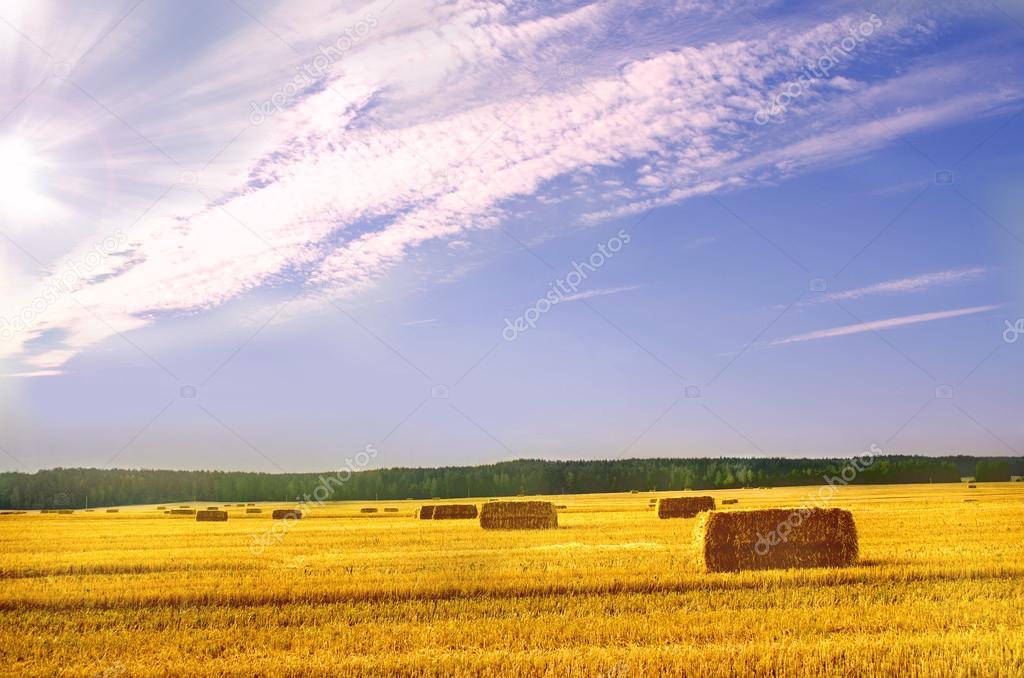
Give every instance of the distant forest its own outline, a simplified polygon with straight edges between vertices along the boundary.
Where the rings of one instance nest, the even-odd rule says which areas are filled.
[[[810,485],[823,485],[827,478],[838,478],[851,463],[849,459],[705,458],[697,459],[633,459],[606,461],[565,461],[519,460],[479,466],[428,468],[400,468],[337,473],[274,474],[243,472],[60,468],[28,474],[17,472],[0,473],[0,509],[78,508],[190,501],[221,502],[262,501],[290,502],[313,498],[331,501],[416,499],[639,491]],[[967,476],[996,481],[1024,475],[1024,458],[951,456],[947,457],[881,456],[853,477],[851,484],[922,483],[955,483]]]

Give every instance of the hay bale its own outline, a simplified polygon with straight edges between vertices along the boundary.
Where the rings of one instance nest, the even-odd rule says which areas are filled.
[[[673,518],[692,518],[705,511],[715,510],[715,502],[712,496],[695,496],[693,497],[678,497],[662,498],[658,500],[657,507],[658,517],[662,519]]]
[[[378,509],[374,507],[364,507],[360,509],[360,513],[365,514],[373,514],[378,513]]]
[[[394,507],[385,507],[383,512],[392,513],[396,513],[400,510],[399,509]]]
[[[567,509],[567,506],[565,505],[556,505],[555,508],[559,510],[563,510]]]
[[[696,533],[701,549],[701,563],[708,572],[727,572],[787,568],[840,567],[852,564],[858,558],[858,543],[856,527],[851,512],[843,509],[798,508],[794,509],[768,509],[710,512],[701,517]]]
[[[630,493],[633,494],[639,494],[639,490],[637,490],[633,489],[635,490],[630,490]]]
[[[220,510],[220,507],[218,506],[211,506],[206,508],[209,511],[216,511]]]
[[[225,511],[214,509],[212,510],[201,510],[196,513],[196,520],[203,522],[223,522],[228,520],[228,513]]]
[[[486,503],[480,511],[480,526],[485,529],[549,529],[558,527],[557,512],[553,503],[545,501],[499,501]]]
[[[173,509],[167,512],[172,515],[195,515],[196,511],[192,509],[184,508],[180,508],[176,509]]]
[[[106,513],[118,513],[119,511],[119,509],[115,508],[108,508],[107,510],[106,508]]]
[[[187,505],[180,505],[179,508],[182,509],[186,509],[191,508]]]
[[[258,514],[262,513],[262,509],[258,508],[247,508],[245,512],[248,514]]]
[[[240,503],[236,504],[236,507],[245,507],[245,504],[243,503]]]
[[[458,519],[475,519],[478,515],[478,507],[474,504],[442,504],[434,507],[433,514],[433,519],[437,520]]]
[[[419,519],[424,520],[429,520],[433,518],[434,506],[423,506],[419,508],[416,515]]]
[[[165,506],[158,506],[157,505],[156,510],[165,511],[167,510]]]
[[[724,499],[721,501],[722,505],[733,505],[738,504],[738,499],[733,498],[731,499]]]
[[[250,507],[254,507],[255,505],[255,503],[247,503],[247,506]]]
[[[295,509],[278,509],[272,511],[272,519],[277,520],[290,519],[297,520],[302,518],[302,511]]]
[[[74,511],[70,509],[62,509],[57,511],[58,514],[65,515],[72,514]]]
[[[967,488],[968,487],[970,489],[975,489],[976,487],[976,485],[974,484],[968,484]]]

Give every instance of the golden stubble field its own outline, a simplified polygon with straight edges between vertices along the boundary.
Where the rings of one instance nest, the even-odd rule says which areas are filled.
[[[227,523],[198,523],[191,517],[167,516],[150,506],[59,515],[0,516],[0,671],[4,675],[72,676],[255,675],[708,675],[1024,675],[1024,483],[991,483],[968,489],[966,485],[910,485],[843,488],[828,505],[853,510],[860,536],[861,559],[854,568],[707,574],[698,571],[693,519],[657,520],[648,499],[680,493],[561,496],[557,531],[484,532],[474,520],[418,521],[410,516],[420,502],[343,503],[311,509],[280,538],[253,552],[253,536],[270,530],[269,503],[258,516],[233,506]],[[712,491],[716,499],[739,498],[736,508],[797,506],[819,488]],[[368,505],[380,508],[379,514],[360,514]]]

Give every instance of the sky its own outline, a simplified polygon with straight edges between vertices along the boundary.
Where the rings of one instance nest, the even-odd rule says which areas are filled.
[[[876,446],[886,454],[1024,454],[1024,224],[1024,9],[1008,0],[970,2],[598,1],[593,2],[184,0],[81,1],[1,0],[0,16],[0,471],[68,466],[289,471],[329,470],[372,445],[374,467],[478,464],[518,458],[597,459],[630,457],[851,456]]]

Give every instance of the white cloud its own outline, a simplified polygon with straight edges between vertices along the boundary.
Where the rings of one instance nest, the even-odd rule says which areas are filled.
[[[945,311],[925,313],[867,322],[827,329],[796,335],[770,342],[768,346],[777,346],[869,332],[873,332],[911,325],[987,312],[1001,307],[997,305],[986,305]]]
[[[782,25],[756,38],[747,37],[742,16],[734,23],[736,36],[669,49],[627,49],[615,67],[551,72],[559,58],[591,56],[596,63],[607,58],[607,49],[580,55],[581,45],[623,29],[614,21],[626,4],[600,1],[552,18],[516,13],[505,4],[457,2],[426,11],[399,11],[334,67],[326,88],[303,99],[236,150],[227,174],[243,182],[207,204],[170,212],[156,211],[132,229],[130,246],[96,266],[92,281],[70,297],[57,300],[34,328],[0,347],[0,357],[21,355],[23,362],[41,369],[57,369],[76,353],[108,337],[158,321],[162,314],[203,312],[263,287],[306,284],[312,303],[321,295],[350,295],[366,290],[414,247],[437,238],[460,241],[467,230],[500,227],[509,200],[532,196],[563,178],[589,174],[596,182],[617,181],[630,189],[590,194],[599,204],[584,221],[614,218],[704,194],[782,178],[794,172],[857,156],[905,134],[984,114],[1021,99],[1019,82],[980,78],[993,64],[963,64],[950,70],[910,64],[907,72],[809,97],[782,125],[756,126],[752,116],[772,91],[864,16],[857,12],[815,25]],[[904,49],[928,41],[931,33],[893,12],[864,48]],[[295,10],[278,7],[266,18],[290,39],[310,44],[325,38],[323,30],[299,36],[288,19]],[[240,51],[269,36],[248,23],[236,39],[212,47],[214,56]],[[63,329],[63,346],[34,355],[25,342],[51,329]],[[155,93],[136,93],[121,103],[133,112],[153,109]],[[210,115],[220,123],[232,118],[213,96]],[[681,4],[675,11],[707,14],[706,6]],[[335,29],[358,18],[357,12],[328,23]],[[190,65],[193,82],[204,68],[201,58]],[[253,64],[239,64],[244,80],[257,70]],[[191,89],[194,104],[212,95]],[[197,104],[188,114],[203,120],[203,107]],[[814,125],[799,124],[804,114],[816,116]],[[17,310],[9,301],[0,316]],[[246,79],[245,95],[255,90]]]
[[[870,286],[828,294],[822,297],[821,301],[840,301],[855,300],[870,296],[913,293],[925,291],[937,287],[976,280],[988,273],[988,269],[979,267],[963,269],[940,271],[878,283]]]
[[[609,288],[600,288],[581,292],[561,298],[558,303],[563,303],[588,299],[597,297],[613,295],[638,289],[642,289],[645,285],[633,285],[629,286],[624,286]]]

